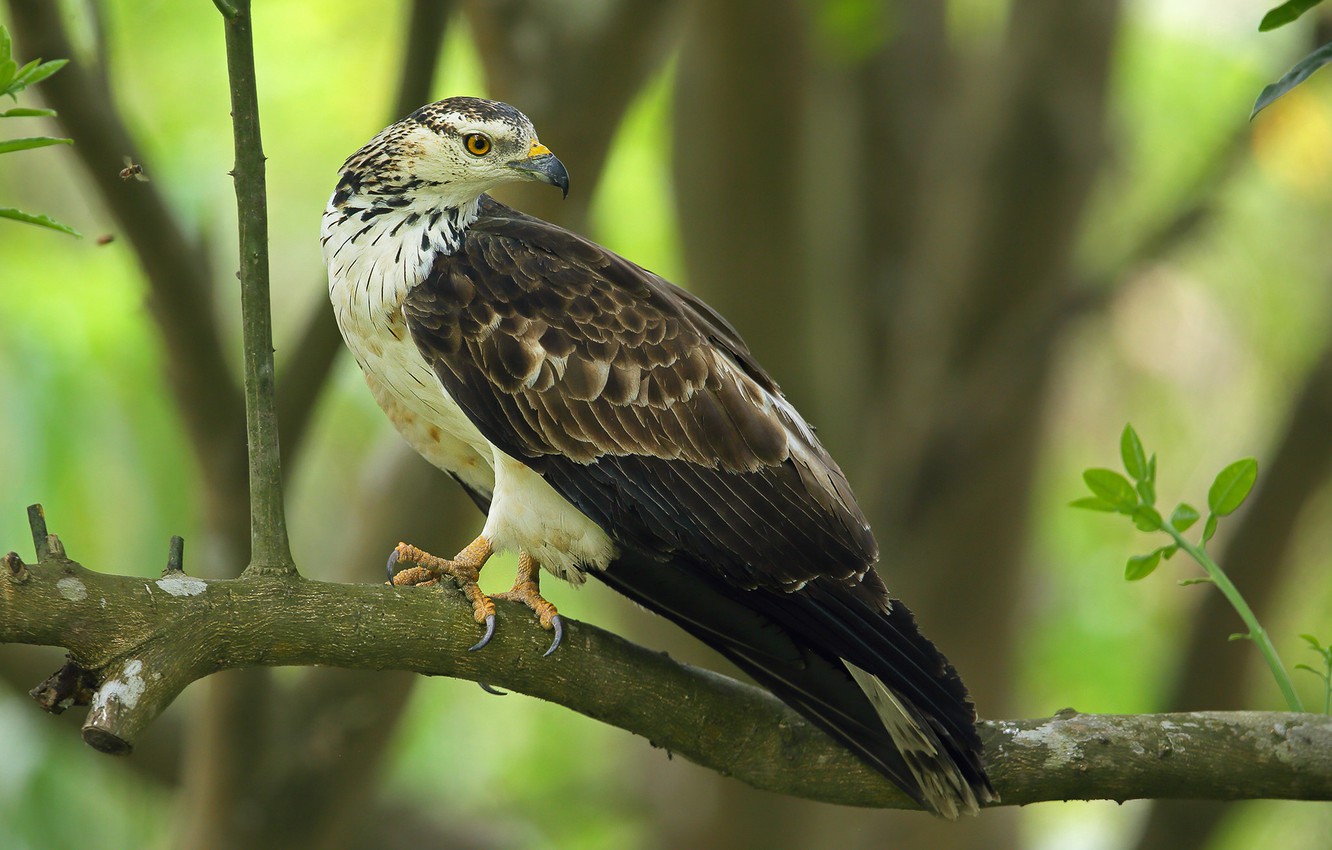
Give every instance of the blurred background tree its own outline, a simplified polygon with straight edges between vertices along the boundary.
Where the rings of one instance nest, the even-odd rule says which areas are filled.
[[[1234,616],[1213,591],[1124,584],[1119,573],[1132,531],[1063,507],[1081,493],[1080,468],[1110,459],[1126,419],[1162,452],[1183,498],[1204,491],[1213,471],[1236,455],[1258,454],[1264,473],[1248,507],[1222,534],[1220,557],[1291,662],[1306,653],[1298,632],[1331,633],[1329,463],[1332,459],[1332,346],[1325,225],[1332,213],[1332,83],[1316,77],[1246,124],[1255,92],[1325,36],[1315,19],[1259,39],[1254,4],[1085,0],[734,0],[477,0],[356,4],[269,0],[256,8],[256,44],[270,190],[278,376],[293,548],[305,576],[373,582],[388,546],[403,538],[443,551],[460,544],[477,517],[453,485],[401,446],[342,352],[327,304],[316,229],[339,163],[383,125],[427,101],[462,92],[507,99],[528,113],[573,174],[573,195],[515,194],[505,200],[575,228],[701,294],[731,318],[843,465],[877,527],[888,579],[963,673],[985,717],[1037,716],[1061,709],[1122,712],[1282,705],[1250,646],[1225,643]],[[33,648],[0,647],[0,847],[112,846],[382,848],[952,847],[1325,848],[1332,814],[1320,804],[1053,803],[948,826],[919,815],[835,808],[752,791],[557,707],[514,696],[497,701],[464,682],[328,670],[233,671],[190,689],[126,760],[110,761],[77,742],[77,724],[33,712],[22,693],[59,663]],[[228,104],[221,27],[212,4],[9,0],[17,57],[74,60],[38,90],[77,144],[0,161],[0,196],[68,221],[89,239],[14,227],[0,228],[1,540],[27,540],[22,506],[42,500],[76,557],[111,569],[157,574],[168,535],[186,536],[190,572],[209,576],[244,563],[247,537]],[[568,612],[689,660],[724,665],[686,637],[597,587],[580,594],[551,585],[550,598]],[[152,181],[121,179],[128,156]]]

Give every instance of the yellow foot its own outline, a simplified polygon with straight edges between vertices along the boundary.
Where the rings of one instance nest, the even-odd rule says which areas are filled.
[[[522,550],[519,555],[518,569],[512,589],[506,592],[495,594],[493,598],[522,603],[534,612],[543,628],[554,631],[554,637],[550,646],[542,656],[548,656],[556,650],[561,642],[563,633],[562,620],[555,606],[541,596],[539,587],[540,567],[526,551]]]
[[[470,649],[474,651],[484,647],[493,636],[495,625],[495,611],[493,602],[480,589],[477,583],[479,572],[493,552],[490,542],[484,536],[480,536],[451,560],[437,557],[407,543],[399,543],[388,558],[388,573],[392,584],[396,586],[429,586],[437,584],[445,574],[455,581],[473,607],[475,621],[485,624],[485,633],[481,640]],[[398,571],[394,568],[403,563],[415,565]]]

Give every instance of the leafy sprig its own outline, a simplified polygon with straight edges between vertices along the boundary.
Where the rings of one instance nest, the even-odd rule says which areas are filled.
[[[1332,60],[1332,42],[1317,48],[1298,62],[1281,78],[1261,91],[1253,107],[1250,118],[1301,83],[1320,68]],[[1306,12],[1320,4],[1323,0],[1288,0],[1266,12],[1259,25],[1259,30],[1266,32],[1294,22]]]
[[[20,67],[12,57],[12,41],[6,27],[0,24],[0,97],[7,96],[17,102],[17,95],[25,89],[49,77],[61,69],[69,61],[63,59],[44,62],[40,59],[34,59]],[[41,226],[76,236],[80,235],[75,229],[43,215],[33,214],[13,208],[0,208],[0,217]],[[0,154],[60,144],[72,144],[72,139],[42,136],[0,140]],[[51,117],[57,115],[53,109],[15,107],[0,112],[0,118]]]
[[[1206,576],[1182,580],[1180,584],[1212,583],[1220,590],[1249,629],[1230,638],[1252,640],[1263,655],[1291,711],[1303,711],[1300,700],[1270,639],[1243,597],[1221,568],[1206,551],[1206,545],[1215,536],[1219,519],[1232,513],[1241,506],[1256,482],[1258,468],[1256,459],[1246,458],[1227,465],[1216,477],[1209,489],[1207,499],[1208,512],[1198,542],[1194,543],[1184,536],[1203,516],[1191,504],[1180,502],[1165,519],[1156,507],[1156,456],[1147,454],[1139,437],[1131,425],[1126,425],[1120,440],[1120,454],[1127,476],[1108,468],[1091,468],[1083,473],[1084,482],[1093,495],[1071,502],[1073,507],[1127,515],[1141,532],[1164,532],[1172,542],[1128,559],[1125,568],[1125,579],[1131,581],[1144,579],[1155,571],[1161,563],[1182,550],[1203,568]]]
[[[1319,670],[1307,664],[1300,663],[1295,665],[1296,669],[1308,671],[1322,679],[1324,683],[1324,691],[1323,714],[1332,714],[1332,644],[1324,645],[1316,636],[1309,634],[1303,634],[1299,636],[1308,643],[1313,651],[1319,654],[1323,662],[1323,669]]]

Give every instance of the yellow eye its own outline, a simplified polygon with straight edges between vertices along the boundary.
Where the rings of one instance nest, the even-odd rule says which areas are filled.
[[[484,135],[477,133],[473,133],[465,136],[463,141],[468,152],[476,156],[483,156],[490,152],[492,145],[491,140]]]

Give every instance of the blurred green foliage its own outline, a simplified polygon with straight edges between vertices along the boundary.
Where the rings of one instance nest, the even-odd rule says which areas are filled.
[[[1266,112],[1244,144],[1246,159],[1220,198],[1217,220],[1198,241],[1134,277],[1108,312],[1082,324],[1064,345],[1049,413],[1031,524],[1018,713],[1030,717],[1069,706],[1097,712],[1151,712],[1175,670],[1172,656],[1195,598],[1188,593],[1144,593],[1101,567],[1131,546],[1132,528],[1093,523],[1065,508],[1084,460],[1118,437],[1118,424],[1129,418],[1154,435],[1178,493],[1201,491],[1224,460],[1263,447],[1283,421],[1290,394],[1327,335],[1332,257],[1325,249],[1332,194],[1332,88],[1317,77]],[[0,548],[22,548],[29,538],[23,507],[39,500],[73,556],[96,568],[147,575],[160,571],[172,533],[197,542],[196,471],[162,378],[163,352],[143,306],[144,290],[133,255],[122,242],[69,244],[52,232],[0,229],[0,436]],[[423,680],[393,749],[386,789],[504,833],[507,846],[580,850],[646,846],[651,789],[639,785],[646,743],[562,709],[517,696],[491,698],[466,681]],[[270,0],[257,7],[256,51],[269,185],[277,358],[281,364],[307,310],[326,307],[317,225],[339,163],[383,124],[400,52],[399,14],[367,14],[362,5]],[[1198,192],[1205,164],[1245,120],[1248,98],[1286,46],[1280,38],[1226,38],[1132,4],[1116,58],[1113,131],[1116,160],[1101,181],[1080,254],[1089,278],[1114,265],[1135,237]],[[231,280],[235,254],[228,105],[221,28],[212,4],[111,1],[104,21],[116,95],[144,146],[144,165],[182,218],[206,230],[219,280]],[[19,692],[0,692],[0,848],[82,849],[91,835],[108,847],[159,847],[172,828],[173,795],[64,735],[77,721],[40,715]],[[620,129],[591,216],[594,238],[684,284],[669,181],[670,68],[639,97]],[[345,517],[345,495],[385,445],[397,439],[345,357],[322,404],[307,461],[289,494],[294,546],[305,574],[316,577]],[[1326,630],[1332,595],[1325,554],[1332,546],[1332,497],[1324,494],[1303,516],[1298,576],[1270,627],[1283,653],[1300,649],[1297,629]],[[21,168],[0,158],[0,195],[34,208],[61,209],[84,233],[107,234],[114,226],[88,194],[67,150],[32,150]],[[1117,847],[1132,839],[1142,804],[1083,803],[1032,807],[1021,812],[1029,847]],[[1292,850],[1324,850],[1332,822],[1327,806],[1259,802],[1244,806],[1222,847],[1280,846]],[[435,95],[485,93],[470,36],[462,25],[452,27]],[[998,5],[966,0],[951,17],[958,40],[979,45],[1005,22]],[[572,616],[613,626],[601,588],[578,593],[551,581],[549,597]],[[233,292],[224,291],[216,307],[234,331],[238,309]],[[1252,690],[1254,707],[1279,707],[1269,688]],[[1322,699],[1312,677],[1301,677],[1306,700]],[[1219,640],[1217,653],[1248,650]],[[537,813],[527,822],[513,818],[515,808]]]

